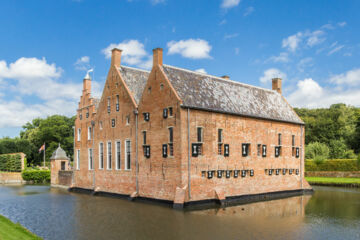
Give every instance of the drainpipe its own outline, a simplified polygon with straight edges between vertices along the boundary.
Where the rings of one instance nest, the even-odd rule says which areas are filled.
[[[135,132],[135,137],[136,153],[136,159],[135,157],[136,165],[136,191],[139,195],[139,191],[138,176],[139,169],[138,158],[138,111],[137,109],[134,111],[135,115],[135,121],[136,125]]]
[[[187,112],[187,118],[188,136],[188,193],[189,201],[191,198],[191,159],[190,154],[191,150],[190,141],[190,110],[188,107]]]
[[[73,135],[74,133],[73,137],[74,135],[73,146],[73,163],[72,172],[73,170],[72,179],[72,185],[74,185],[74,178],[75,170],[74,172],[75,167],[74,169],[75,151],[75,132],[76,134],[75,126],[71,127],[73,128]]]
[[[303,126],[301,126],[301,142],[300,147],[301,145],[300,160],[300,184],[302,190],[303,188],[303,177],[304,179],[303,172],[303,150],[304,152],[303,145]]]
[[[91,121],[92,131],[92,160],[93,176],[93,188],[95,191],[95,184],[96,186],[95,178],[96,180],[95,176],[94,157],[94,141],[95,137],[94,132],[95,121]]]

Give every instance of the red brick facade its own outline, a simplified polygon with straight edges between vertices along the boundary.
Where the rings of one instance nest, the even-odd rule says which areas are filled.
[[[90,97],[91,79],[85,79],[83,94],[80,100],[75,127],[75,145],[74,180],[73,187],[120,194],[172,201],[181,204],[188,202],[215,199],[222,200],[227,197],[274,192],[311,189],[304,177],[304,128],[302,124],[270,120],[183,107],[183,102],[169,80],[162,67],[162,49],[154,49],[154,64],[145,84],[140,99],[135,99],[134,90],[129,88],[120,69],[121,51],[113,50],[112,63],[100,102]],[[109,141],[111,145],[111,169],[108,160]],[[192,150],[194,146],[202,153],[196,157]],[[127,164],[128,151],[130,149],[131,165]],[[279,147],[280,156],[275,156],[275,148]],[[276,91],[281,92],[281,84],[276,84]],[[89,158],[89,151],[92,151],[92,167]],[[244,145],[249,155],[243,155]],[[117,149],[120,149],[120,161],[118,161]],[[126,142],[130,142],[130,148],[126,146]],[[223,134],[219,140],[219,132]],[[263,157],[264,145],[266,153]],[[91,138],[87,135],[91,132]],[[103,167],[101,161],[103,155]]]

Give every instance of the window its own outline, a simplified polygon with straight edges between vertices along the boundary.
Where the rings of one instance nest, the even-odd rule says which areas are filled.
[[[229,148],[229,144],[224,144],[224,156],[227,157],[229,156],[230,149]]]
[[[116,95],[116,110],[118,113],[119,109],[119,95]]]
[[[81,139],[81,128],[78,128],[77,135],[77,141],[80,141]]]
[[[249,155],[250,153],[250,144],[248,143],[243,143],[242,146],[242,156],[245,157]]]
[[[102,121],[100,121],[99,124],[100,131],[101,130],[103,129]]]
[[[104,167],[104,154],[103,143],[101,143],[103,142],[99,143],[99,169],[103,169]]]
[[[173,108],[171,107],[168,108],[169,116],[172,117],[173,115]]]
[[[79,117],[79,119],[82,120],[82,114],[80,112]]]
[[[64,171],[65,169],[65,163],[66,165],[65,161],[61,161],[61,170]]]
[[[197,142],[202,143],[203,141],[203,128],[202,127],[198,127],[197,130]]]
[[[130,123],[130,115],[127,115],[126,118],[126,125],[129,125]]]
[[[163,111],[163,117],[165,120],[168,116],[168,108],[164,108]]]
[[[143,113],[144,119],[144,121],[148,122],[150,119],[150,113],[146,112],[147,113]]]
[[[278,136],[278,144],[280,147],[282,142],[281,139],[281,133],[279,133]]]
[[[112,128],[114,128],[116,123],[115,119],[113,119],[112,118],[111,123]]]
[[[262,145],[262,157],[266,157],[267,155],[267,146],[266,145]]]
[[[111,101],[110,103],[110,96],[108,99],[107,110],[109,114],[111,111],[110,105]]]
[[[148,88],[148,92],[150,95],[151,91],[151,87]]]
[[[86,114],[86,118],[90,117],[89,116],[89,108],[87,108]]]
[[[116,168],[118,171],[121,167],[121,143],[120,141],[116,141]]]
[[[277,157],[281,156],[281,146],[276,146],[275,149],[275,157]]]
[[[164,86],[165,85],[161,83],[160,86],[160,90],[163,90]]]
[[[292,135],[292,145],[294,148],[295,144],[295,135]]]
[[[109,141],[107,144],[107,169],[109,169],[109,171],[112,167],[112,143]]]
[[[130,140],[126,140],[125,143],[125,148],[126,150],[125,155],[126,161],[125,168],[126,170],[130,170],[131,168],[131,144]]]
[[[93,152],[91,148],[89,148],[88,151],[89,165],[89,170],[93,170]]]
[[[169,145],[168,143],[169,147],[169,155],[172,156],[173,156],[173,127],[169,127],[168,130],[169,128]]]
[[[222,155],[223,136],[222,135],[223,130],[222,129],[218,129],[218,155]]]
[[[80,168],[80,151],[78,148],[77,152],[76,165],[76,169],[79,170]]]
[[[146,136],[146,131],[141,132],[143,133],[143,145],[146,145],[146,139],[147,141]]]
[[[257,156],[261,156],[261,144],[258,144],[257,147]]]
[[[92,129],[91,127],[88,127],[88,140],[91,140],[91,136],[92,132],[91,133]]]

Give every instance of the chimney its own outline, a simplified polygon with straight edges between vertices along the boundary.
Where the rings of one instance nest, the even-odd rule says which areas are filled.
[[[280,78],[273,78],[272,81],[272,90],[274,90],[278,92],[280,94],[282,94],[282,79]]]
[[[120,67],[121,61],[121,56],[122,50],[115,48],[113,48],[112,51],[111,62],[111,66],[115,65],[116,67]]]
[[[160,67],[163,63],[163,49],[161,48],[155,48],[157,49],[153,49],[153,66],[160,65]]]
[[[90,93],[91,91],[91,78],[89,74],[89,72],[87,72],[87,73],[83,80],[83,91],[87,93]]]
[[[222,78],[228,80],[231,78],[227,75],[225,75],[220,78]]]

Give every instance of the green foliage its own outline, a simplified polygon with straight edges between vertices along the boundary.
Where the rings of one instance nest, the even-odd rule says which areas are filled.
[[[329,154],[329,149],[327,145],[323,143],[317,142],[313,142],[315,143],[310,143],[305,149],[305,155],[306,159],[313,159],[317,158],[320,161],[325,159],[328,158]]]
[[[49,162],[50,155],[57,149],[59,142],[70,158],[73,154],[73,129],[75,117],[68,118],[67,116],[54,115],[48,117],[44,119],[38,118],[34,119],[30,122],[26,123],[23,127],[23,129],[20,133],[20,138],[11,139],[7,138],[7,142],[15,142],[15,139],[18,139],[22,141],[27,142],[28,146],[27,151],[22,150],[21,147],[17,150],[26,154],[29,165],[43,165],[43,152],[39,153],[38,150],[45,142],[46,146],[46,161]],[[8,149],[9,152],[14,152],[14,147],[9,148],[9,144],[3,148]],[[0,141],[0,154],[1,152],[1,139]]]
[[[333,160],[327,160],[322,164],[317,164],[312,160],[306,160],[305,163],[305,171],[360,171],[360,167],[357,163],[357,160],[351,159],[335,159]]]
[[[22,172],[22,178],[26,181],[33,181],[36,183],[49,183],[50,181],[50,170],[39,170],[27,169]]]
[[[19,154],[2,154],[4,155],[0,155],[0,171],[15,172],[21,172],[21,155]]]
[[[360,167],[360,153],[357,158],[357,162]]]

